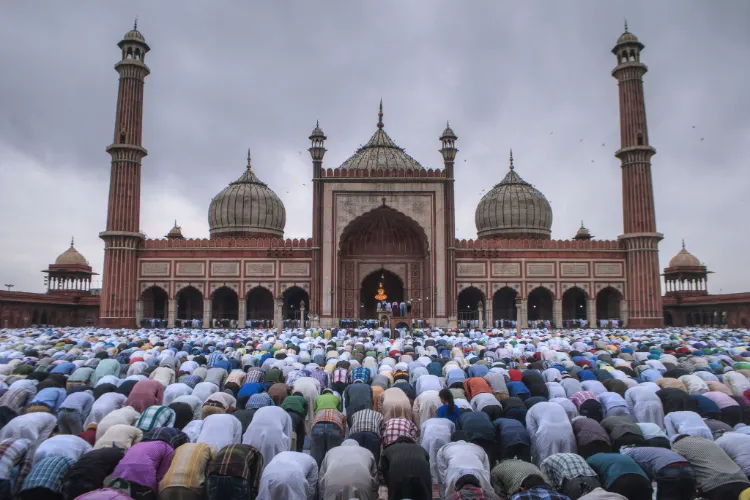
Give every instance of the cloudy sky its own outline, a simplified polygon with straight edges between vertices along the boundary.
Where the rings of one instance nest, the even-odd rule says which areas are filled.
[[[660,247],[662,268],[679,249],[681,240],[716,273],[709,279],[712,293],[749,291],[746,255],[750,242],[746,219],[750,199],[748,98],[750,31],[750,3],[745,0],[710,2],[688,0],[599,2],[403,1],[230,2],[166,1],[91,2],[6,2],[0,9],[0,241],[0,283],[14,283],[17,290],[42,291],[44,268],[76,238],[76,246],[101,273],[104,247],[97,235],[105,226],[110,162],[104,148],[112,141],[117,85],[118,42],[138,15],[140,29],[152,49],[145,60],[153,72],[146,80],[143,145],[150,151],[143,167],[141,226],[149,237],[163,237],[176,218],[188,237],[208,236],[207,209],[211,198],[243,172],[247,147],[251,147],[257,174],[283,198],[287,211],[287,237],[311,236],[308,136],[318,118],[328,137],[325,165],[335,168],[374,132],[379,98],[384,100],[386,131],[425,167],[442,167],[438,138],[447,118],[459,137],[456,186],[458,238],[475,238],[474,209],[483,192],[506,175],[508,151],[512,147],[518,173],[548,196],[554,211],[553,238],[571,238],[583,219],[596,238],[613,239],[622,232],[620,168],[612,153],[619,147],[618,88],[610,73],[616,61],[610,50],[623,29],[623,18],[647,47],[641,58],[650,67],[645,84],[651,144],[658,150],[653,163],[658,229],[666,236]]]

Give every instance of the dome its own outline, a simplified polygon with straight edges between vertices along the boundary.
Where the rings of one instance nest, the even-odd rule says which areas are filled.
[[[125,40],[132,40],[141,42],[145,43],[145,39],[143,35],[136,29],[133,29],[125,34],[124,39]]]
[[[211,236],[248,236],[283,237],[286,218],[285,208],[282,202],[274,192],[258,179],[251,166],[250,155],[248,150],[248,161],[246,171],[237,179],[213,198],[209,206],[208,218]]]
[[[626,31],[618,38],[617,43],[618,44],[629,42],[638,42],[638,38],[633,34],[627,31]]]
[[[87,261],[84,256],[77,251],[74,247],[74,242],[75,241],[71,240],[71,245],[66,251],[59,255],[55,261],[55,265],[62,266],[69,266],[73,265],[82,266],[87,266],[89,265]]]
[[[671,268],[686,268],[703,267],[699,259],[686,250],[684,241],[683,239],[682,248],[670,261],[668,266]]]
[[[581,225],[576,234],[574,237],[574,240],[588,240],[592,239],[592,235],[590,233],[589,229],[585,227],[583,221],[581,221]]]
[[[181,230],[181,226],[178,225],[176,220],[175,220],[173,228],[171,229],[170,230],[166,236],[166,238],[173,239],[184,239],[184,237]]]
[[[381,100],[379,115],[379,120],[377,124],[377,130],[367,143],[359,149],[341,165],[341,169],[359,169],[368,170],[372,169],[399,170],[423,170],[422,166],[393,141],[384,130],[382,106]]]
[[[494,186],[480,201],[475,212],[475,223],[479,237],[499,237],[509,239],[549,239],[551,235],[552,211],[550,204],[542,193],[521,178],[515,171],[511,151],[510,162],[510,170],[502,181]]]

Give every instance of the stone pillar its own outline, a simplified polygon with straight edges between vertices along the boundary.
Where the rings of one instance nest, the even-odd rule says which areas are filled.
[[[485,321],[484,320],[484,313],[485,313],[484,309],[484,305],[480,302],[478,305],[478,313],[479,327],[480,329],[484,328]]]
[[[623,328],[628,326],[628,314],[629,310],[628,305],[628,301],[624,299],[620,301],[620,323]]]
[[[136,300],[136,308],[135,315],[136,327],[140,328],[141,321],[143,318],[143,311],[144,305],[142,300],[138,300],[137,302]]]
[[[491,303],[490,306],[487,311],[487,328],[493,329],[494,327],[494,319],[493,312],[494,314],[493,308]]]
[[[282,330],[282,314],[283,298],[279,297],[274,300],[274,322],[273,326],[277,329],[277,333],[280,333]]]
[[[587,321],[589,322],[589,328],[596,328],[597,326],[596,319],[597,321],[596,314],[596,300],[588,298],[586,302]]]
[[[554,328],[562,328],[562,300],[558,299],[553,300],[553,318],[552,320]]]
[[[241,297],[239,301],[238,308],[238,328],[245,328],[245,322],[247,318],[246,308],[247,306],[247,301],[245,297]]]
[[[168,322],[167,324],[168,328],[174,328],[176,320],[177,314],[177,300],[173,298],[168,301]]]
[[[204,300],[203,321],[203,328],[212,328],[212,301],[210,297]]]
[[[517,323],[519,328],[522,329],[528,328],[528,313],[527,308],[528,304],[526,299],[516,299],[517,315]]]
[[[305,307],[304,302],[302,302],[300,308],[300,314],[301,328],[304,329],[306,328],[305,319],[305,311],[306,311]],[[356,316],[359,317],[359,315]]]

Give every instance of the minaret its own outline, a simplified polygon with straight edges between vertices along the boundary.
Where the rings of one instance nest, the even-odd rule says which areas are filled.
[[[445,241],[447,251],[446,262],[446,313],[450,326],[457,326],[457,303],[456,288],[454,284],[455,272],[455,211],[454,188],[454,164],[458,150],[455,146],[457,136],[446,121],[446,127],[440,137],[441,147],[440,151],[444,159],[445,181],[444,197]],[[436,314],[436,309],[434,304],[432,314]]]
[[[322,310],[323,282],[321,277],[322,265],[323,225],[323,216],[324,208],[323,204],[324,190],[322,177],[323,159],[326,152],[325,143],[327,138],[319,125],[318,120],[309,138],[311,146],[308,150],[311,156],[313,163],[313,215],[312,219],[313,231],[312,291],[310,299],[309,311],[319,316]]]
[[[99,233],[105,244],[104,268],[100,307],[100,327],[131,328],[136,326],[137,276],[137,252],[143,238],[140,232],[141,159],[148,153],[141,145],[144,78],[151,72],[144,62],[145,55],[150,49],[143,36],[137,29],[137,22],[118,44],[121,50],[121,59],[114,68],[120,74],[113,143],[105,149],[112,157],[106,231]]]
[[[625,23],[625,32],[621,35],[612,51],[617,57],[617,65],[611,73],[618,81],[619,88],[621,147],[614,155],[621,160],[624,233],[619,237],[626,249],[626,265],[628,320],[628,328],[649,328],[663,326],[663,314],[660,285],[660,274],[658,256],[658,243],[664,236],[656,231],[656,224],[651,167],[651,157],[657,152],[649,143],[642,77],[647,71],[647,67],[640,60],[640,53],[644,47],[633,34],[629,32]]]

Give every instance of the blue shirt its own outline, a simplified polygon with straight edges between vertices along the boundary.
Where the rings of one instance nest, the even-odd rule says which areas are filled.
[[[451,420],[454,424],[457,422],[459,415],[459,408],[454,405],[454,411],[455,412],[451,413],[447,404],[444,404],[437,409],[437,418],[445,418]]]
[[[39,391],[29,404],[30,405],[41,403],[45,404],[51,408],[53,413],[57,413],[60,406],[66,398],[67,396],[65,389],[59,388],[46,388]]]

